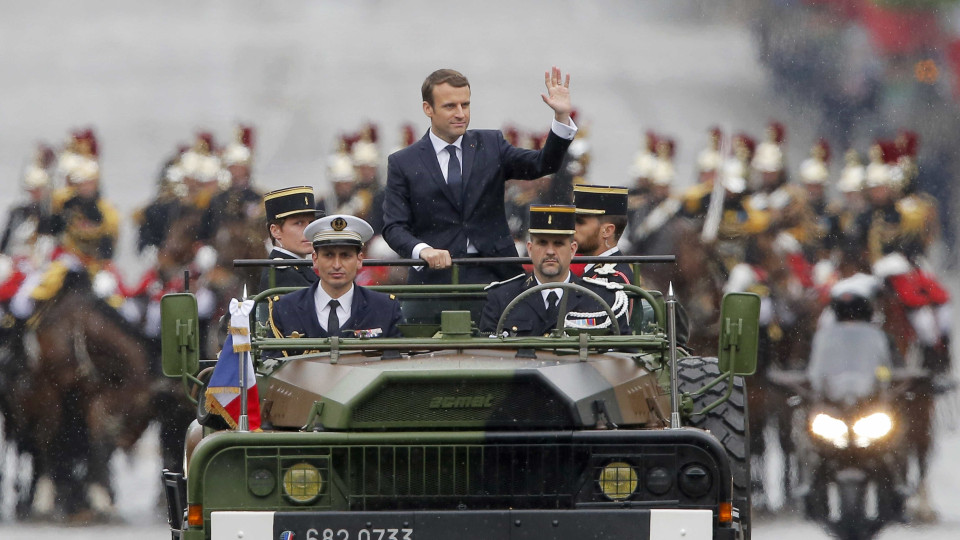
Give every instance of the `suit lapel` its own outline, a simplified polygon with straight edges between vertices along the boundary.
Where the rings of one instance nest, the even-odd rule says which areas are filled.
[[[317,312],[314,301],[316,289],[319,285],[319,281],[317,281],[307,290],[308,297],[296,303],[299,313],[299,317],[307,326],[305,330],[306,335],[316,335],[320,337],[327,337],[327,333],[322,328],[317,317]]]
[[[480,198],[479,193],[483,186],[479,185],[480,176],[476,181],[472,178],[473,167],[479,152],[483,149],[480,148],[481,140],[475,133],[468,131],[464,135],[462,142],[463,164],[463,193],[464,217],[470,216]]]
[[[366,311],[367,299],[365,295],[365,291],[354,283],[354,293],[351,308],[351,314],[348,320],[341,324],[341,329],[355,329],[361,321]]]
[[[455,208],[460,209],[460,197],[455,197],[444,178],[432,143],[428,132],[418,143],[418,151],[422,164],[429,173],[430,178],[441,190],[445,195],[450,203],[454,205]]]

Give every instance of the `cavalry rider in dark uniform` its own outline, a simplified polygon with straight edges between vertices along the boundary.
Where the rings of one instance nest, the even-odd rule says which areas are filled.
[[[494,332],[500,317],[508,304],[522,292],[543,283],[576,283],[596,291],[614,310],[622,334],[630,332],[626,313],[628,301],[624,292],[602,282],[577,277],[569,270],[570,262],[577,250],[575,238],[575,206],[530,206],[530,237],[526,247],[533,261],[533,274],[522,274],[502,282],[495,282],[487,287],[488,292],[479,327],[483,332]],[[601,326],[610,324],[607,316],[594,299],[582,292],[559,288],[542,290],[540,294],[532,294],[515,306],[506,319],[504,329],[517,336],[534,336],[547,335],[555,328],[563,297],[570,293],[565,306],[565,320],[568,326]]]
[[[264,195],[264,205],[269,233],[274,246],[268,257],[275,260],[300,260],[306,258],[314,251],[310,241],[304,237],[304,230],[317,214],[312,186],[298,186],[273,191]],[[260,279],[260,291],[264,290],[272,286],[281,287],[308,286],[317,282],[317,276],[309,266],[272,267],[275,274],[275,281],[271,285],[270,278],[271,268],[265,268]]]
[[[222,164],[229,175],[230,181],[229,187],[214,196],[204,213],[201,223],[200,239],[206,241],[214,237],[223,224],[233,222],[244,222],[259,217],[261,194],[251,186],[251,173],[253,154],[253,132],[251,127],[239,126],[237,132],[236,140],[224,149],[220,156]]]
[[[628,188],[622,187],[587,185],[580,184],[573,187],[576,212],[575,238],[577,245],[578,255],[591,256],[623,256],[618,247],[618,243],[627,225]],[[587,264],[581,276],[633,285],[633,271],[627,263],[610,263],[608,264]]]
[[[298,337],[325,338],[334,335],[345,337],[400,337],[398,324],[403,320],[399,302],[390,295],[372,291],[353,283],[357,273],[362,264],[362,245],[373,236],[373,229],[363,220],[349,215],[332,215],[312,222],[304,232],[313,244],[313,267],[320,279],[310,287],[274,299],[270,314],[270,325],[275,337]]]

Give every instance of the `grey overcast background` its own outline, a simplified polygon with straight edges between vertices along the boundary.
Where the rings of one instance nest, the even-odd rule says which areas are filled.
[[[411,120],[422,135],[428,124],[421,111],[419,88],[424,76],[438,67],[452,67],[468,75],[472,85],[472,128],[499,128],[510,122],[527,130],[547,130],[552,113],[542,102],[543,72],[553,64],[572,74],[571,92],[592,146],[591,182],[623,185],[643,130],[654,129],[678,140],[678,185],[690,184],[694,156],[705,143],[707,127],[714,124],[759,135],[770,118],[784,122],[789,128],[788,163],[797,166],[816,136],[810,124],[815,113],[785,102],[771,90],[736,0],[486,0],[478,2],[343,0],[168,0],[151,2],[123,0],[0,1],[0,207],[4,212],[19,196],[19,174],[39,140],[60,146],[71,128],[94,127],[101,143],[103,193],[118,206],[127,221],[118,256],[126,280],[136,280],[140,268],[134,254],[129,215],[152,198],[159,166],[178,144],[188,143],[198,130],[212,130],[220,141],[231,136],[236,122],[252,123],[258,129],[254,184],[262,190],[304,183],[326,192],[325,161],[339,132],[356,130],[364,121],[379,123],[384,152],[397,144],[400,125]],[[120,513],[128,525],[77,529],[0,522],[0,538],[26,534],[33,538],[170,538],[153,504],[159,492],[155,437],[147,437],[130,456],[114,456]],[[882,538],[956,538],[960,527],[959,476],[953,465],[960,441],[951,417],[940,443],[932,475],[935,500],[944,520],[940,525],[913,530],[891,529]],[[792,515],[758,518],[757,538],[807,539],[825,537],[821,531]]]
[[[724,1],[486,1],[472,5],[462,2],[345,0],[319,2],[234,0],[139,2],[108,0],[3,2],[0,23],[0,165],[1,198],[13,202],[19,174],[38,140],[61,145],[71,128],[94,126],[102,148],[102,192],[127,216],[153,196],[159,166],[178,144],[189,143],[198,129],[212,130],[220,141],[231,136],[236,121],[255,125],[257,145],[254,183],[262,190],[306,183],[327,192],[324,164],[339,132],[356,130],[365,120],[379,123],[385,153],[398,143],[400,124],[412,120],[420,135],[427,127],[418,90],[425,75],[440,67],[452,67],[466,74],[472,83],[472,128],[499,128],[511,122],[523,129],[548,130],[551,112],[541,100],[544,70],[555,64],[572,75],[571,92],[593,147],[592,182],[624,185],[642,131],[651,128],[677,138],[679,183],[688,183],[695,154],[706,143],[706,127],[715,123],[760,134],[770,117],[786,121],[800,153],[808,147],[801,111],[790,112],[769,93],[747,29],[736,24]],[[120,262],[129,261],[133,242],[127,233],[120,247]]]

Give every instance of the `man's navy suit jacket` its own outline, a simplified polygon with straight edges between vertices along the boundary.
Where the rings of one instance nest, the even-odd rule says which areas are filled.
[[[411,258],[414,246],[422,242],[434,248],[448,250],[453,258],[465,257],[468,237],[481,256],[493,257],[518,256],[506,221],[504,200],[505,182],[510,179],[536,179],[557,172],[570,143],[551,131],[541,151],[520,149],[508,144],[499,130],[468,130],[462,138],[462,194],[454,194],[444,179],[429,133],[412,145],[389,156],[386,194],[383,205],[384,221],[383,237],[394,251],[404,258]]]
[[[328,333],[322,328],[317,318],[317,312],[314,302],[315,295],[319,281],[307,288],[286,294],[272,303],[270,321],[275,337],[290,337],[295,331],[300,337],[319,338],[329,337]],[[401,308],[397,300],[386,294],[374,291],[355,285],[350,318],[341,323],[341,331],[381,329],[379,337],[401,337],[398,325],[402,320]]]

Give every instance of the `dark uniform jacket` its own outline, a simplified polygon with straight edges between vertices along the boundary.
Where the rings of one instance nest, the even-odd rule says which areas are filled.
[[[629,264],[625,263],[608,263],[606,264],[598,263],[585,270],[582,277],[594,279],[605,279],[606,281],[624,284],[633,284],[633,272]],[[618,249],[608,255],[610,256],[621,256],[624,254]]]
[[[555,328],[557,320],[556,315],[548,316],[543,296],[539,291],[527,297],[514,307],[507,317],[502,329],[519,336],[539,336],[547,334]],[[493,333],[496,329],[498,320],[509,303],[522,292],[537,286],[537,282],[533,274],[522,274],[510,280],[493,284],[487,290],[487,299],[482,314],[479,326],[481,331]],[[567,298],[566,312],[601,312],[602,308],[594,299],[580,291],[565,290],[561,303]],[[584,286],[597,293],[612,307],[615,301],[614,292],[585,282],[580,278],[572,274],[570,282]],[[622,335],[630,333],[629,323],[626,314],[618,319]],[[598,321],[605,322],[607,317],[605,313],[598,316]]]
[[[462,137],[462,193],[454,193],[445,180],[428,133],[416,143],[389,156],[386,191],[383,206],[384,220],[383,237],[391,248],[402,257],[410,258],[416,244],[425,243],[434,248],[448,250],[453,258],[463,258],[466,254],[468,238],[481,257],[516,257],[517,253],[506,219],[504,194],[505,182],[510,179],[536,179],[555,172],[560,166],[570,142],[558,136],[551,131],[542,150],[537,151],[515,148],[507,142],[499,130],[468,130]],[[425,270],[410,272],[410,282],[437,283],[450,283],[450,270]],[[521,271],[519,266],[505,265],[511,268],[498,268],[494,274],[504,279]]]
[[[354,293],[351,308],[351,315],[348,320],[341,322],[341,334],[345,337],[354,337],[354,331],[368,331],[367,337],[401,337],[398,325],[403,320],[399,302],[391,296],[354,285]],[[270,314],[270,325],[275,337],[291,337],[295,332],[298,337],[321,338],[330,337],[318,321],[314,300],[319,280],[308,288],[286,294],[271,303]]]
[[[275,287],[303,287],[318,283],[318,277],[313,270],[312,266],[308,264],[304,266],[296,266],[274,267],[275,275]],[[270,259],[302,260],[274,248],[269,255]],[[270,267],[263,269],[259,286],[260,291],[266,290],[269,286],[269,281]]]

